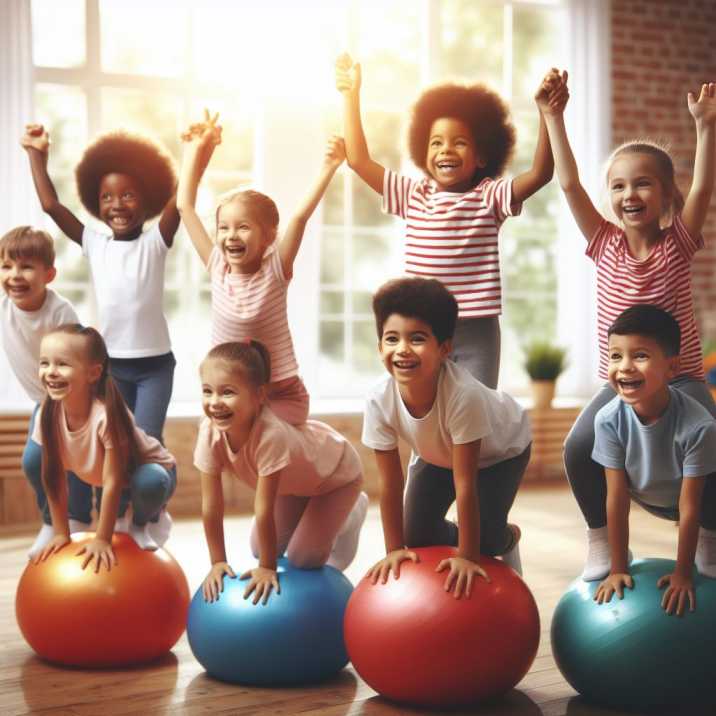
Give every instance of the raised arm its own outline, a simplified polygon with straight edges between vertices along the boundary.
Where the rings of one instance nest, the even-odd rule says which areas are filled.
[[[564,122],[563,110],[566,99],[563,94],[566,90],[567,72],[565,71],[560,75],[554,68],[548,75],[536,97],[537,102],[546,125],[558,179],[561,188],[564,193],[577,225],[586,239],[590,239],[600,225],[602,218],[580,182],[577,166],[568,139]]]
[[[49,215],[61,231],[77,244],[82,245],[82,237],[84,226],[70,210],[60,202],[55,188],[49,176],[47,169],[50,141],[49,134],[41,124],[27,124],[25,133],[20,141],[21,145],[27,152],[30,164],[33,180],[43,211]]]
[[[221,127],[214,124],[216,118],[212,121],[209,117],[209,121],[193,125],[182,136],[185,146],[176,199],[176,208],[187,229],[190,238],[202,261],[206,265],[214,245],[195,209],[195,205],[198,186],[215,148],[221,141]]]
[[[302,241],[306,225],[324,194],[337,169],[345,159],[345,145],[342,137],[334,136],[330,138],[326,149],[324,159],[319,175],[303,201],[297,208],[290,220],[279,246],[279,253],[284,274],[287,278],[292,276],[294,262]]]
[[[359,62],[354,64],[349,54],[342,54],[336,62],[336,87],[343,94],[344,102],[344,132],[348,165],[360,176],[362,180],[378,193],[383,195],[383,182],[385,170],[383,166],[373,160],[370,156],[361,121],[360,104],[361,69]]]
[[[512,184],[512,202],[517,203],[524,201],[540,189],[552,179],[554,168],[554,162],[543,114],[539,111],[539,127],[538,138],[532,165],[527,171],[514,177]]]
[[[159,231],[165,243],[168,247],[172,247],[175,234],[180,224],[180,215],[177,208],[177,198],[175,193],[169,200],[165,206],[160,217],[159,224]]]
[[[696,237],[701,233],[713,192],[716,172],[716,83],[702,84],[699,98],[695,99],[692,93],[688,92],[688,108],[694,118],[696,126],[696,148],[694,164],[693,179],[682,213],[682,220],[690,235]]]

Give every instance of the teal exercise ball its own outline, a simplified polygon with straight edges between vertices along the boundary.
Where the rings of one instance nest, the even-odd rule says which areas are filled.
[[[668,615],[660,605],[664,590],[657,589],[658,578],[674,571],[675,561],[666,559],[642,559],[629,565],[635,588],[626,590],[621,601],[615,594],[609,603],[600,605],[592,601],[600,581],[585,582],[580,578],[574,581],[560,600],[553,616],[551,634],[553,656],[565,679],[586,699],[611,708],[637,710],[716,704],[716,580],[703,577],[694,570],[696,610],[680,616]]]

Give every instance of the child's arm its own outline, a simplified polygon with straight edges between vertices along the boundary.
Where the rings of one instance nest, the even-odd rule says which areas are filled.
[[[676,565],[673,573],[661,577],[657,583],[660,588],[666,586],[661,605],[669,615],[676,611],[677,615],[682,616],[688,599],[689,611],[695,611],[695,598],[692,573],[698,537],[702,499],[706,477],[683,478],[679,501],[679,530]]]
[[[180,222],[180,215],[177,208],[177,197],[175,193],[168,201],[163,210],[158,224],[160,233],[166,245],[171,248],[173,244],[174,237]]]
[[[231,578],[237,577],[227,561],[223,529],[224,501],[221,474],[208,474],[201,471],[202,520],[212,566],[208,575],[202,584],[202,590],[205,601],[213,602],[219,599],[219,593],[223,591],[223,577],[226,573]]]
[[[68,496],[66,484],[63,484],[57,496],[53,496],[50,491],[46,490],[47,498],[53,527],[54,535],[50,541],[38,555],[34,558],[33,563],[38,564],[46,559],[52,554],[58,551],[71,542],[68,519]]]
[[[628,549],[629,529],[628,520],[630,505],[626,472],[622,469],[605,468],[607,487],[607,520],[608,536],[611,558],[611,568],[609,576],[601,582],[593,599],[600,604],[609,602],[615,591],[619,598],[623,598],[623,587],[633,588],[633,580],[628,571]]]
[[[290,278],[293,273],[293,265],[302,241],[306,225],[325,192],[335,172],[345,158],[345,147],[343,138],[334,135],[329,141],[326,150],[323,164],[317,180],[301,204],[296,210],[290,220],[279,246],[279,253],[285,278]]]
[[[716,83],[703,84],[697,101],[692,93],[688,92],[688,108],[694,118],[696,126],[696,148],[694,164],[693,180],[682,213],[682,220],[689,234],[694,237],[700,235],[707,213],[714,187],[716,171]]]
[[[370,156],[361,121],[360,108],[361,69],[359,63],[354,64],[349,54],[342,54],[336,62],[336,87],[344,96],[344,130],[348,165],[373,189],[379,194],[383,194],[384,167],[373,160]]]
[[[210,121],[194,125],[182,137],[185,143],[184,156],[181,169],[176,199],[177,209],[187,229],[190,238],[202,261],[206,265],[214,245],[195,209],[196,197],[198,186],[215,148],[221,141],[221,128]]]
[[[43,211],[51,217],[61,231],[77,244],[82,245],[82,237],[84,226],[70,210],[59,201],[57,193],[47,171],[50,141],[48,133],[41,124],[26,124],[26,131],[20,141],[23,148],[27,151],[34,183]]]
[[[567,74],[565,70],[561,76],[554,68],[548,75],[536,97],[537,102],[546,125],[560,186],[565,195],[571,211],[580,230],[586,239],[590,239],[601,223],[602,217],[596,209],[580,181],[577,166],[568,139],[564,122],[563,112],[566,101],[564,94],[566,90]]]
[[[378,562],[367,572],[366,576],[371,578],[373,585],[379,580],[385,584],[392,569],[396,579],[400,576],[400,563],[408,559],[414,562],[419,561],[416,553],[405,548],[403,524],[403,499],[404,477],[398,448],[388,450],[374,450],[377,465],[380,477],[380,508],[386,553],[386,557]]]
[[[475,487],[475,477],[478,467],[481,439],[469,443],[455,444],[452,451],[453,473],[459,524],[458,541],[458,556],[442,560],[437,567],[438,572],[449,569],[444,588],[449,592],[454,585],[454,595],[457,600],[463,595],[470,597],[473,581],[476,576],[481,576],[489,582],[489,578],[484,570],[477,564],[480,554],[480,525],[478,499]]]
[[[77,555],[86,554],[82,564],[83,569],[95,559],[94,572],[98,573],[103,563],[108,571],[118,563],[112,548],[111,543],[115,522],[118,515],[121,493],[124,486],[122,478],[124,471],[118,462],[115,449],[108,448],[105,452],[102,481],[102,502],[95,537],[78,551]]]
[[[253,604],[257,604],[263,597],[263,604],[267,603],[272,587],[277,593],[281,593],[276,569],[277,560],[276,527],[274,517],[274,508],[280,480],[280,472],[265,476],[259,476],[254,503],[254,508],[259,549],[259,566],[246,571],[241,575],[240,579],[251,578],[244,592],[244,600],[254,592]]]

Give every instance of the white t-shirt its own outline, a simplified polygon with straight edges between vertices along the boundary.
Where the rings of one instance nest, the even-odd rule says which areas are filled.
[[[119,241],[85,227],[82,238],[83,254],[88,258],[99,312],[99,330],[107,345],[109,356],[115,358],[140,358],[166,354],[172,349],[167,324],[163,309],[165,263],[168,249],[156,223],[133,241]]]
[[[47,288],[45,300],[41,308],[36,311],[26,311],[18,308],[8,296],[4,294],[0,297],[0,321],[3,345],[10,365],[19,382],[32,400],[38,403],[44,400],[46,394],[38,375],[40,347],[41,340],[49,331],[65,323],[78,323],[79,319],[71,303],[51,290]]]
[[[445,360],[441,369],[435,401],[429,413],[421,418],[415,418],[408,411],[400,395],[397,382],[388,374],[371,390],[366,402],[362,435],[362,441],[369,449],[390,450],[397,447],[399,438],[404,439],[411,447],[415,455],[436,466],[452,469],[452,446],[481,439],[479,467],[484,468],[518,455],[530,444],[531,436],[527,414],[515,400],[506,393],[487,388],[467,371],[450,360]]]

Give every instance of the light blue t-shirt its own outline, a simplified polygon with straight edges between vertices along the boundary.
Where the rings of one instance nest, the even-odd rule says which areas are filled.
[[[666,411],[656,422],[649,425],[642,424],[631,406],[625,403],[617,396],[604,406],[595,416],[595,439],[592,458],[603,467],[626,470],[630,492],[649,505],[672,509],[678,507],[682,478],[704,477],[716,471],[716,421],[705,408],[694,399],[675,388],[669,386],[670,398]]]

